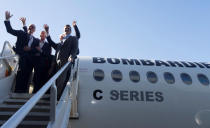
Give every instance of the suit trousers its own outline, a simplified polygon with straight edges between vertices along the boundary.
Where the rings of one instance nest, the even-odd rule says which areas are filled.
[[[17,73],[16,80],[15,92],[18,93],[28,93],[29,89],[29,79],[31,75],[33,67],[34,67],[33,62],[33,60],[29,54],[23,54],[25,55],[21,55],[19,58],[19,65]]]
[[[35,93],[47,82],[49,78],[49,74],[48,74],[50,66],[50,60],[45,57],[39,56],[37,56],[35,60],[37,60],[38,64],[37,62],[34,70],[34,76],[33,80],[34,84],[34,88],[33,93]]]
[[[18,63],[19,65],[16,78],[15,92],[18,93],[26,93],[28,89],[27,84],[28,84],[29,76],[27,76],[28,72],[27,71],[28,68],[27,67],[28,64],[26,63],[28,63],[27,58],[27,56],[23,55],[25,56],[21,55],[23,56],[19,56],[19,63]]]
[[[68,66],[61,74],[56,81],[57,91],[57,99],[59,100],[60,99],[65,88],[70,76],[71,70],[71,66]],[[57,65],[58,67],[57,71],[62,68],[61,66]]]

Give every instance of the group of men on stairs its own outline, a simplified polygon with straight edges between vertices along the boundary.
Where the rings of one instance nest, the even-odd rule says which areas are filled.
[[[29,80],[34,68],[34,75],[33,80],[34,86],[33,93],[36,93],[49,79],[52,76],[63,66],[69,61],[73,63],[79,53],[78,42],[80,37],[80,33],[75,21],[73,21],[73,26],[75,30],[76,36],[71,36],[71,26],[67,24],[64,27],[64,33],[60,35],[60,43],[55,43],[51,38],[49,32],[49,27],[46,23],[44,26],[44,30],[40,32],[40,39],[33,36],[36,28],[34,24],[29,25],[27,29],[26,24],[26,18],[24,17],[20,18],[23,24],[23,30],[15,30],[11,27],[10,20],[12,16],[9,11],[5,11],[5,21],[4,21],[6,28],[7,32],[17,37],[17,40],[13,48],[15,52],[19,57],[19,67],[17,73],[16,80],[15,93],[29,93]],[[58,92],[58,99],[60,98],[63,91],[70,75],[71,69],[71,64],[60,76],[56,81],[56,84]],[[52,52],[51,48],[54,48],[56,52],[54,56],[50,54]],[[47,39],[47,41],[44,40]]]

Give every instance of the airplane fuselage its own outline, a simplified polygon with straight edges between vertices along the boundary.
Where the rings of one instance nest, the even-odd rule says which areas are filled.
[[[204,122],[202,126],[206,125],[204,120],[210,120],[210,115],[207,110],[210,110],[210,96],[209,81],[210,71],[209,73],[210,64],[206,63],[187,62],[150,60],[106,58],[91,57],[79,57],[79,70],[78,75],[79,75],[78,104],[79,119],[70,120],[71,127],[74,128],[131,128],[192,128],[199,127],[199,123]]]

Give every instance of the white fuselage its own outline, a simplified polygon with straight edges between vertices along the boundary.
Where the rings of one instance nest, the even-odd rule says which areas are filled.
[[[148,65],[142,61],[131,63],[126,63],[121,59],[118,60],[112,59],[112,63],[108,62],[106,58],[102,61],[99,59],[94,62],[94,58],[88,57],[79,57],[79,70],[78,74],[79,76],[78,103],[78,107],[79,119],[70,120],[70,124],[72,128],[193,128],[198,127],[196,120],[196,115],[200,117],[199,113],[210,109],[210,90],[209,85],[202,85],[198,79],[197,74],[203,74],[209,78],[210,72],[207,63],[201,65],[197,64],[196,66],[188,67],[182,63],[183,67],[177,65],[175,66],[166,62],[161,61],[161,65],[157,65],[154,61],[150,61],[154,64]],[[113,70],[119,70],[122,74],[122,80],[118,82],[114,81],[111,75]],[[104,72],[104,79],[98,82],[94,77],[94,72],[97,68]],[[139,82],[131,82],[129,72],[131,71],[137,71],[140,76]],[[165,81],[164,74],[166,72],[170,72],[174,77],[176,83],[170,84]],[[180,76],[181,73],[189,74],[192,80],[192,84],[188,85],[183,82]],[[157,83],[150,83],[147,78],[147,73],[151,71],[157,75]],[[207,117],[210,117],[207,112]],[[169,65],[168,67],[165,63]]]

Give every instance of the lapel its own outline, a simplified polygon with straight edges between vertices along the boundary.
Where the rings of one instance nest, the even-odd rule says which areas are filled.
[[[31,44],[31,49],[34,45],[34,38],[32,36],[33,40]],[[30,38],[29,39],[30,41]]]
[[[59,45],[56,52],[57,52],[56,58],[58,59],[60,55],[60,51],[61,53],[63,51],[64,53],[63,49],[69,48],[69,45],[71,42],[72,41],[70,41],[72,36],[69,37],[69,38],[64,41],[63,45],[61,44],[59,44]],[[69,50],[70,50],[71,49],[69,49]]]
[[[27,40],[26,44],[28,45],[30,38],[30,36],[27,32],[26,35],[27,39],[26,42]]]
[[[64,42],[63,46],[66,46],[70,43],[71,37],[70,35],[69,38],[67,38]]]
[[[41,49],[44,50],[47,44],[46,43],[45,41],[44,44]]]

